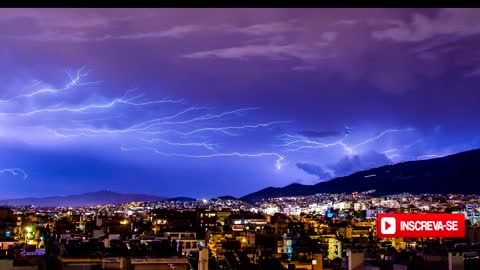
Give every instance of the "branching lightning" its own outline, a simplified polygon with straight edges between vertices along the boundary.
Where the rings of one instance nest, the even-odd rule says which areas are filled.
[[[110,102],[102,104],[91,104],[84,106],[76,108],[65,107],[52,109],[46,108],[35,110],[29,112],[23,113],[13,113],[14,115],[21,116],[31,116],[35,114],[44,113],[51,113],[64,112],[77,113],[86,111],[94,109],[102,109],[111,108],[118,104],[123,104],[133,106],[145,106],[154,104],[175,103],[179,103],[183,101],[179,100],[174,100],[166,98],[164,99],[152,101],[142,102],[134,102],[134,100],[142,96],[136,96],[131,98],[126,99],[118,98],[115,99]],[[12,114],[10,113],[1,113],[1,115]]]
[[[175,130],[167,130],[147,132],[143,132],[143,133],[148,134],[169,133],[173,133],[186,136],[196,134],[194,133],[209,132],[216,132],[224,134],[231,136],[237,136],[238,134],[228,131],[231,130],[239,130],[252,129],[262,127],[267,127],[271,126],[275,124],[286,123],[291,122],[289,121],[276,121],[274,122],[264,123],[252,125],[232,126],[220,127],[208,127],[197,129],[190,131],[186,132],[182,132]]]
[[[338,146],[340,146],[350,153],[353,153],[353,149],[347,146],[344,142],[345,138],[350,134],[346,134],[339,140],[334,142],[328,143],[321,142],[310,139],[304,136],[296,135],[284,134],[282,137],[285,143],[281,146],[287,147],[285,151],[290,152],[298,151],[304,149],[309,149],[328,148]]]
[[[111,98],[108,102],[90,102],[80,101],[76,104],[68,105],[56,104],[58,105],[47,104],[34,108],[26,106],[18,106],[15,111],[0,112],[4,119],[15,121],[39,121],[38,125],[43,127],[52,134],[54,138],[73,139],[81,137],[109,137],[113,136],[123,144],[120,148],[122,152],[138,151],[148,149],[157,154],[169,157],[200,158],[233,157],[248,157],[252,158],[267,157],[275,157],[275,168],[280,169],[285,158],[280,153],[272,152],[246,153],[237,151],[228,151],[222,144],[222,138],[218,135],[237,136],[246,135],[254,129],[267,128],[278,124],[287,123],[287,121],[274,121],[263,123],[243,123],[233,124],[230,120],[227,125],[225,120],[242,117],[259,108],[248,107],[220,112],[211,112],[216,108],[204,106],[194,106],[185,108],[184,100],[165,98],[157,100],[145,100],[143,94],[131,95],[135,90],[128,90],[123,96]],[[72,92],[67,90],[77,87],[100,83],[101,82],[82,82],[88,75],[83,66],[73,75],[68,72],[69,82],[62,88],[42,89],[0,100],[1,103],[8,103],[18,99],[33,99],[42,94],[55,94],[56,99],[65,97],[57,94],[62,92],[74,95],[96,94],[76,91]],[[106,117],[103,113],[112,113],[113,109],[122,111],[116,122],[124,126],[120,128],[112,122],[113,117]],[[28,175],[21,169],[3,169],[0,173],[10,173],[14,175]],[[41,121],[46,114],[53,115],[48,119],[56,119],[47,123]],[[140,146],[130,147],[126,145],[134,142],[140,143]],[[35,81],[32,87],[43,84],[39,81]],[[134,114],[127,112],[135,107],[137,108]],[[42,102],[48,101],[42,98]]]
[[[22,104],[12,111],[0,111],[2,117],[10,122],[24,121],[30,123],[38,120],[37,126],[44,127],[55,140],[79,140],[84,136],[86,140],[92,137],[116,138],[111,143],[117,143],[121,152],[148,151],[167,157],[192,158],[200,159],[236,157],[243,158],[275,158],[275,168],[280,169],[286,164],[287,155],[293,152],[310,149],[339,148],[349,154],[354,154],[365,146],[374,142],[392,133],[411,132],[414,128],[390,129],[356,143],[352,142],[352,129],[347,126],[341,138],[331,142],[324,142],[319,139],[296,134],[284,134],[280,136],[282,143],[278,151],[271,150],[245,153],[236,149],[235,144],[226,146],[227,142],[235,143],[255,131],[269,129],[275,126],[289,123],[292,121],[275,121],[263,122],[242,120],[244,116],[260,109],[255,107],[249,107],[220,111],[213,107],[205,106],[187,106],[185,100],[169,98],[148,99],[142,94],[136,94],[135,90],[128,90],[122,96],[110,97],[102,96],[101,102],[95,97],[100,94],[83,91],[66,91],[78,87],[84,87],[100,83],[100,81],[84,81],[88,75],[83,66],[74,74],[67,73],[69,79],[64,87],[40,89],[0,100],[0,103]],[[42,99],[42,105],[37,107],[27,106],[20,102],[29,99],[36,101],[39,95],[54,97],[56,102],[67,95],[89,96],[80,99],[74,104],[68,103],[66,99],[56,105],[43,103],[49,100]],[[412,144],[401,146],[383,151],[389,158],[399,157],[402,152],[421,142],[423,138]],[[0,173],[8,173],[26,178],[27,175],[23,169],[0,169]],[[40,86],[43,82],[35,81],[31,87]],[[116,116],[109,116],[105,113],[116,113]],[[50,115],[49,121],[41,120]]]
[[[142,140],[142,141],[150,143],[160,142],[168,145],[177,146],[196,146],[203,147],[207,149],[212,151],[217,152],[216,148],[219,148],[220,146],[216,144],[211,144],[203,142],[186,142],[188,143],[173,142],[158,138],[152,139],[139,138]]]
[[[308,138],[304,136],[298,135],[284,134],[282,137],[284,144],[281,146],[285,147],[287,152],[293,152],[298,151],[304,149],[312,149],[329,148],[337,146],[341,147],[350,154],[354,154],[356,149],[360,147],[375,141],[381,138],[390,133],[401,132],[406,132],[413,131],[416,129],[410,128],[404,129],[392,129],[386,130],[382,132],[376,136],[367,139],[359,143],[352,145],[347,144],[345,141],[351,133],[351,129],[347,129],[343,137],[339,140],[332,142],[328,143],[322,142]]]
[[[131,126],[127,128],[119,129],[108,129],[86,128],[60,128],[52,130],[57,136],[66,137],[87,136],[115,134],[128,133],[141,131],[145,131],[162,123],[161,121],[173,119],[180,116],[192,111],[198,110],[209,109],[209,107],[191,107],[184,110],[173,115],[160,118],[151,119]],[[74,134],[65,134],[69,132]]]
[[[405,145],[389,149],[382,152],[382,153],[386,154],[390,154],[387,157],[390,159],[398,157],[402,156],[401,155],[400,153],[408,150],[414,146],[418,144],[424,140],[424,138],[422,137],[413,143],[408,145]]]
[[[101,81],[81,82],[82,78],[87,76],[88,72],[84,72],[85,66],[77,70],[75,76],[72,76],[68,71],[67,74],[70,80],[64,87],[55,89],[51,88],[46,88],[34,91],[29,93],[17,95],[6,99],[0,99],[0,103],[9,103],[15,100],[20,99],[26,99],[33,98],[38,95],[45,94],[54,94],[68,90],[76,86],[83,86],[101,83]],[[0,174],[9,173],[15,176],[21,175],[24,179],[29,178],[27,174],[23,169],[19,168],[8,168],[6,169],[1,169]],[[43,83],[40,81],[34,81],[31,87],[34,87]],[[3,113],[2,111],[1,115],[9,115],[9,113]]]
[[[204,158],[227,157],[257,157],[272,156],[276,157],[276,167],[279,171],[284,164],[282,162],[285,158],[279,154],[274,152],[265,152],[252,154],[246,153],[233,152],[229,153],[220,153],[205,155],[192,155],[188,154],[168,153],[162,152],[155,148],[142,146],[143,147],[131,147],[129,148],[122,145],[121,149],[122,151],[145,150],[152,151],[157,154],[169,157],[177,157],[200,158]]]
[[[16,99],[27,98],[31,98],[37,95],[48,93],[52,93],[51,94],[65,91],[70,89],[75,86],[82,86],[101,83],[101,81],[85,82],[81,82],[81,78],[88,76],[88,73],[84,73],[83,70],[87,67],[83,66],[82,68],[78,69],[75,76],[72,76],[68,71],[67,74],[70,80],[65,87],[54,89],[49,88],[37,90],[33,92],[27,94],[23,94],[0,100],[0,103],[7,103],[12,101]],[[41,81],[34,81],[32,87],[38,85],[42,83]]]
[[[144,134],[148,134],[152,135],[169,133],[186,136],[202,132],[217,132],[233,136],[237,134],[227,131],[230,130],[241,130],[271,126],[275,124],[286,123],[290,121],[279,121],[249,125],[216,127],[206,127],[183,132],[176,129],[159,129],[152,130],[152,128],[156,128],[163,125],[173,125],[171,124],[183,125],[198,121],[203,121],[221,117],[232,114],[236,114],[241,111],[253,110],[251,108],[247,108],[216,114],[209,114],[196,117],[187,120],[174,122],[174,121],[165,122],[162,120],[169,120],[177,117],[189,111],[205,109],[209,107],[192,107],[171,116],[149,120],[122,129],[104,129],[82,128],[60,128],[55,130],[55,134],[59,136],[81,135],[104,134],[133,133],[138,132]],[[76,134],[65,134],[69,132],[73,132]]]
[[[351,149],[355,149],[361,146],[377,140],[389,133],[400,132],[404,132],[415,131],[415,129],[413,128],[408,128],[404,129],[392,129],[384,131],[378,135],[372,138],[370,138],[366,140],[351,147]]]

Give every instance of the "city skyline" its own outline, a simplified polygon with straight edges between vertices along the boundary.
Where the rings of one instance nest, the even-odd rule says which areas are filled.
[[[293,183],[312,184],[366,169],[404,161],[439,157],[480,147],[479,127],[475,125],[480,95],[475,87],[480,78],[480,55],[474,50],[480,31],[480,13],[474,9],[201,9],[1,9],[0,14],[0,72],[3,83],[0,99],[0,178],[3,185],[0,199],[74,194],[105,189],[128,193],[144,193],[166,196],[214,197],[224,195],[241,196],[268,186],[283,186]]]

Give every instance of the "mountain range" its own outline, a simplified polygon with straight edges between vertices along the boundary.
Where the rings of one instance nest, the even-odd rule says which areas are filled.
[[[269,198],[288,196],[303,196],[312,195],[320,193],[347,193],[374,190],[376,195],[381,195],[396,194],[406,192],[414,194],[456,194],[480,194],[480,149],[476,149],[439,158],[406,162],[389,165],[354,173],[348,176],[336,178],[326,182],[322,182],[312,185],[292,184],[281,188],[269,187],[242,197],[241,200],[249,202],[254,202]]]
[[[0,200],[0,205],[24,205],[47,206],[68,206],[73,207],[88,206],[92,206],[104,204],[118,204],[139,201],[159,201],[164,200],[167,198],[152,195],[136,194],[127,194],[114,192],[107,190],[95,192],[65,196],[57,196],[38,198],[30,198],[14,199]]]

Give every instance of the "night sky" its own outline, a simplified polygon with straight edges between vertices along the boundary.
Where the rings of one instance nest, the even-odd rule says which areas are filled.
[[[405,161],[439,157],[479,147],[480,84],[480,9],[213,9],[1,9],[0,14],[0,180],[0,198],[75,194],[106,189],[121,192],[174,196],[209,197],[224,195],[242,196],[268,186],[282,186],[292,183],[313,184],[364,169]]]

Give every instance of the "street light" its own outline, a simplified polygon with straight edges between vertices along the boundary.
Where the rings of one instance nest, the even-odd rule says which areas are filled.
[[[32,230],[32,228],[30,227],[26,227],[25,229],[27,233],[25,235],[25,246],[27,244],[28,236]]]

